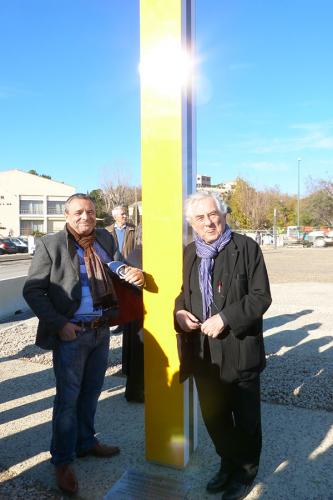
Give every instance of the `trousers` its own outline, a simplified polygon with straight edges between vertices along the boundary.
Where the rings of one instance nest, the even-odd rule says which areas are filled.
[[[194,373],[201,409],[205,425],[224,467],[232,472],[240,482],[247,483],[252,482],[258,471],[262,442],[260,395],[260,381],[259,374],[254,374],[253,378],[229,383],[220,380],[220,368],[212,363],[207,349],[205,349],[204,359],[196,361]]]
[[[70,463],[74,460],[76,453],[88,450],[96,444],[94,422],[98,399],[101,393],[108,361],[110,335],[108,326],[99,328],[82,330],[74,341],[63,341],[59,339],[53,353],[53,365],[56,382],[56,394],[53,407],[51,451],[51,463],[58,465]]]

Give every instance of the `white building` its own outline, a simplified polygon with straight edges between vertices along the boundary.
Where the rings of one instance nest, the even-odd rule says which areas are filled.
[[[0,225],[2,234],[6,236],[10,233],[12,235],[29,235],[35,232],[46,233],[55,232],[63,228],[65,223],[64,212],[64,204],[67,198],[75,193],[75,187],[59,182],[45,178],[19,170],[14,169],[0,172]]]
[[[196,184],[197,188],[203,188],[210,187],[211,185],[211,177],[209,176],[198,174],[197,177]]]

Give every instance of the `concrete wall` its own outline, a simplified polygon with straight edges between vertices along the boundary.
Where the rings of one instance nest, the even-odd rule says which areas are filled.
[[[26,311],[30,309],[29,307],[23,298],[22,293],[23,286],[26,279],[26,275],[21,277],[18,277],[0,280],[0,319],[3,319],[13,315],[18,311]]]

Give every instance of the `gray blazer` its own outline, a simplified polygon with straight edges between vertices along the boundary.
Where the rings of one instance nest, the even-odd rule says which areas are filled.
[[[38,318],[39,322],[37,331],[36,344],[43,349],[54,349],[58,332],[73,316],[80,304],[82,292],[80,278],[79,259],[75,247],[74,241],[68,234],[67,230],[65,229],[55,234],[45,236],[37,240],[36,250],[23,291],[23,295],[26,301]],[[96,239],[113,261],[115,245],[113,238],[106,229],[96,229]]]

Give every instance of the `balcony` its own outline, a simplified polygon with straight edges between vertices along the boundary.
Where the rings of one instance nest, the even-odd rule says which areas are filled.
[[[20,212],[18,212],[22,215],[43,215],[43,208],[41,207],[34,207],[30,208],[20,208]]]
[[[60,207],[54,208],[56,207],[48,207],[47,212],[48,215],[62,215],[64,214],[64,210]]]

